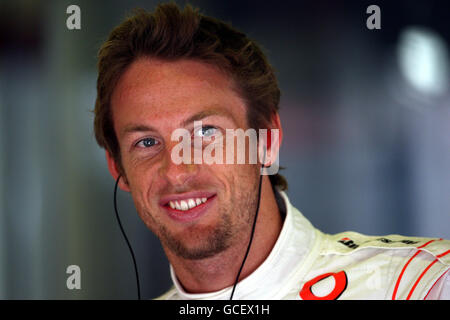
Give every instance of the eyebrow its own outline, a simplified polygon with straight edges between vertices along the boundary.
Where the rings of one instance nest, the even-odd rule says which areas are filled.
[[[125,127],[122,131],[125,135],[130,133],[137,132],[156,131],[157,131],[154,127],[145,125],[139,125],[141,124],[136,125],[132,124]]]
[[[224,109],[220,108],[213,108],[207,110],[201,111],[188,118],[187,120],[183,121],[182,126],[184,127],[193,122],[196,121],[212,116],[222,116],[227,118],[231,120],[236,124],[237,122],[235,118],[231,113]]]
[[[182,126],[184,127],[193,122],[212,116],[222,116],[227,118],[231,120],[236,124],[237,122],[235,118],[231,113],[226,110],[217,108],[210,109],[198,112],[182,122]],[[144,132],[153,131],[157,132],[158,130],[152,126],[139,124],[133,124],[125,126],[122,131],[124,135],[135,132]]]

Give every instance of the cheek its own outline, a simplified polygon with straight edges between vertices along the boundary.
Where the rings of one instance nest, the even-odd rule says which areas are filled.
[[[150,173],[154,170],[153,167],[155,167],[155,158],[157,158],[153,155],[147,155],[141,151],[141,153],[137,152],[124,152],[121,154],[123,166],[127,176],[132,184],[133,181],[137,182]]]
[[[134,203],[137,212],[140,218],[151,231],[157,234],[158,230],[157,226],[161,224],[159,221],[157,204],[157,191],[152,189],[159,184],[155,181],[153,172],[136,170],[132,172],[132,175],[130,183],[130,193]]]
[[[152,188],[157,185],[156,181],[158,176],[156,170],[156,166],[152,165],[148,162],[143,161],[129,160],[124,168],[127,178],[130,189],[130,192],[135,202],[137,207],[148,206],[148,202],[152,200],[148,195],[157,191]]]
[[[217,165],[217,168],[214,173],[223,186],[226,192],[232,195],[232,197],[238,196],[242,193],[248,193],[254,185],[254,183],[258,178],[259,169],[255,165],[241,164],[243,165],[233,164],[229,164],[227,165]]]

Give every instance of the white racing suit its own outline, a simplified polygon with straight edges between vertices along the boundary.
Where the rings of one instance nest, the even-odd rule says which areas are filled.
[[[279,190],[278,198],[282,198],[286,215],[280,235],[269,256],[253,273],[238,283],[233,299],[259,300],[302,299],[324,300],[337,299],[392,299],[396,300],[415,299],[450,299],[450,241],[437,238],[419,238],[396,235],[380,236],[368,236],[353,232],[345,232],[334,235],[325,234],[314,228],[308,220],[295,208],[291,205],[285,193]],[[174,287],[157,299],[175,300],[180,299],[214,300],[229,299],[232,290],[232,286],[216,292],[194,294],[186,293],[178,280],[172,267],[170,267]]]

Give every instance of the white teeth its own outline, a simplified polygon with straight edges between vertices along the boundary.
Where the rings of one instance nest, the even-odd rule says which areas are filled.
[[[187,202],[183,200],[180,201],[181,210],[182,210],[184,211],[189,209]]]
[[[207,200],[206,196],[205,198],[193,198],[184,200],[176,201],[169,201],[169,205],[172,209],[176,209],[181,211],[185,211],[193,208],[207,201]]]
[[[188,202],[189,209],[196,207],[197,205],[194,199],[189,199]]]

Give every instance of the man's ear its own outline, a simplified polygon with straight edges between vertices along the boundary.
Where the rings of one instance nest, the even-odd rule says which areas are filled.
[[[276,111],[272,117],[271,122],[268,128],[267,133],[267,147],[266,152],[265,167],[270,167],[278,158],[282,140],[283,138],[283,132],[279,115]]]
[[[116,181],[120,174],[121,175],[115,160],[114,159],[106,149],[105,153],[107,161],[109,171],[115,181]],[[130,189],[127,181],[125,177],[122,175],[121,177],[118,185],[121,190],[128,192],[130,192]]]

